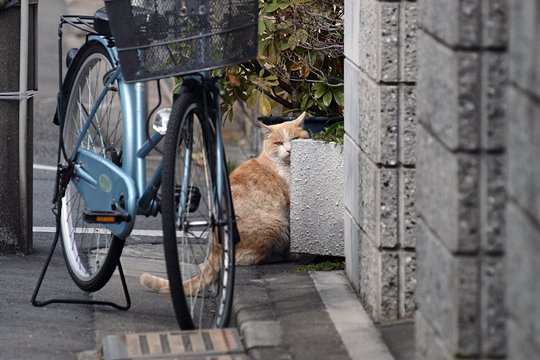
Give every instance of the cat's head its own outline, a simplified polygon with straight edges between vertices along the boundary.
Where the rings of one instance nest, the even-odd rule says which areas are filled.
[[[305,139],[309,137],[308,132],[303,129],[304,120],[306,113],[304,112],[296,119],[275,125],[266,125],[259,123],[264,132],[263,153],[275,162],[288,164],[290,163],[291,141],[297,139]]]

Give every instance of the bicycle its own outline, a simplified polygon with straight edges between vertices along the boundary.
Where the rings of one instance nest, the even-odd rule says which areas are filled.
[[[32,303],[38,307],[54,302],[99,303],[126,310],[130,303],[119,259],[126,240],[133,228],[137,215],[152,216],[162,215],[164,252],[174,310],[180,327],[185,330],[200,327],[225,327],[229,324],[234,285],[234,246],[239,239],[229,185],[221,131],[218,77],[210,77],[210,70],[254,58],[257,47],[258,0],[105,0],[106,7],[97,11],[94,16],[62,16],[59,28],[59,52],[62,59],[62,26],[68,24],[86,32],[86,40],[81,48],[68,51],[66,58],[67,71],[64,78],[60,64],[60,89],[55,121],[59,126],[58,168],[55,189],[55,211],[57,215],[57,232],[51,252],[32,297]],[[59,236],[69,274],[80,289],[89,292],[98,291],[108,282],[117,267],[120,273],[128,305],[124,307],[104,302],[57,300],[38,303],[36,296]],[[163,109],[154,114],[154,135],[146,137],[145,82],[174,75],[182,76],[182,84],[171,110]],[[183,283],[201,274],[206,265],[218,271],[217,284],[184,294]],[[165,137],[163,159],[147,182],[145,157]],[[231,54],[231,46],[238,46],[240,40],[244,50]]]

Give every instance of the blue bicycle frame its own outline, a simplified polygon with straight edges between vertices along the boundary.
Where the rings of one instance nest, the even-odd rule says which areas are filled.
[[[105,225],[116,237],[127,238],[133,227],[136,215],[157,215],[159,208],[155,200],[155,196],[159,187],[162,160],[159,164],[148,185],[146,179],[146,156],[164,136],[156,132],[150,140],[145,140],[146,129],[145,84],[140,82],[129,84],[124,81],[122,75],[121,68],[119,64],[108,77],[96,102],[90,110],[75,146],[69,158],[74,165],[73,176],[76,180],[74,184],[90,209],[94,211],[111,211],[111,206],[128,214],[125,222]],[[82,143],[101,103],[116,80],[121,97],[123,133],[122,156],[122,164],[120,168],[108,160],[96,154],[80,148]],[[109,46],[108,38],[98,35],[89,35],[88,41],[97,41],[103,44],[108,51],[112,59],[118,64],[118,56],[115,48]],[[119,203],[122,196],[122,204]]]

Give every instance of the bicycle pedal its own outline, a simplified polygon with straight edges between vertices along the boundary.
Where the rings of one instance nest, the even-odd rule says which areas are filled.
[[[103,223],[116,224],[124,222],[128,222],[132,219],[130,215],[122,212],[116,211],[84,211],[83,214],[84,221],[88,223]]]

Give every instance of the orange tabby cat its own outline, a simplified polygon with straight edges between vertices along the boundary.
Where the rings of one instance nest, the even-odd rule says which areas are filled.
[[[306,113],[305,112],[296,119],[276,125],[269,126],[260,124],[264,132],[263,150],[258,157],[247,161],[234,170],[230,176],[231,191],[241,240],[235,247],[235,262],[239,265],[248,265],[281,260],[285,260],[288,251],[289,225],[290,187],[289,183],[291,140],[308,137],[308,133],[302,128]],[[220,249],[217,243],[212,249],[211,253],[201,273],[184,283],[184,292],[192,293],[201,286],[201,280],[207,288],[215,279],[221,264],[218,256]],[[146,273],[142,273],[140,280],[143,285],[156,292],[169,293],[169,282],[165,279]]]

